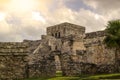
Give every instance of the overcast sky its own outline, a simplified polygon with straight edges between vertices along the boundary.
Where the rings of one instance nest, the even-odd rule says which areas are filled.
[[[107,23],[107,21],[120,18],[120,0],[0,0],[0,42],[17,41],[21,41],[24,39],[28,39],[33,40],[40,39],[42,34],[45,34],[46,30],[46,27],[64,22],[68,22],[80,25],[86,27],[86,32],[89,32],[101,30],[105,29],[105,27]]]

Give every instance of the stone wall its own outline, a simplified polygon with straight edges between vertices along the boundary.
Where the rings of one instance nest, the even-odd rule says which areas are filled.
[[[58,25],[56,25],[52,26],[47,28],[47,35],[57,37],[55,38],[59,38],[71,35],[71,34],[74,35],[78,35],[86,33],[85,32],[85,28],[81,26],[69,23],[66,22]]]
[[[27,44],[28,44],[29,55],[30,53],[31,55],[34,51],[39,45],[41,41],[42,40],[24,40],[23,42]]]
[[[103,74],[108,73],[115,73],[116,71],[115,70],[115,66],[113,64],[109,64],[99,65],[91,63],[78,62],[74,63],[76,62],[73,63],[76,64],[77,67],[76,70],[79,74],[76,75],[87,74],[102,74],[105,73]]]
[[[56,75],[56,71],[55,62],[53,62],[54,60],[52,59],[55,59],[51,57],[51,61],[49,58],[49,60],[47,59],[41,60],[38,62],[33,64],[29,64],[27,70],[28,68],[27,72],[28,70],[28,76],[29,78],[38,77],[54,77]]]
[[[79,65],[75,63],[77,62],[73,59],[73,56],[67,53],[62,53],[64,54],[60,55],[61,65],[61,69],[63,77],[64,76],[77,76],[81,74],[81,70],[80,72],[81,69],[77,66]]]
[[[95,34],[91,33],[93,35],[89,36],[91,35],[88,36],[88,33],[86,39],[85,38],[84,42],[86,49],[86,53],[83,55],[84,59],[83,61],[89,63],[87,62],[92,63],[99,65],[101,65],[106,64],[106,65],[110,64],[114,64],[115,58],[114,49],[110,49],[105,45],[103,39],[104,41],[105,36],[104,32],[95,32],[93,33]]]
[[[52,55],[52,49],[50,45],[48,45],[52,43],[49,42],[49,38],[50,39],[54,40],[54,38],[47,36],[43,36],[41,42],[37,48],[35,49],[33,53],[29,55],[29,59],[28,70],[29,74],[27,75],[30,77],[51,77],[55,76],[56,72],[55,60],[54,55],[53,53]]]
[[[88,63],[96,65],[94,69],[95,69],[95,73],[114,73],[116,69],[115,68],[115,64],[114,66],[115,60],[115,50],[113,49],[108,48],[104,43],[104,39],[106,35],[104,31],[99,31],[97,32],[87,33],[84,39],[84,45],[86,48],[86,50],[81,51],[77,51],[77,53],[79,56],[78,58],[80,59],[78,60],[84,63]]]
[[[25,68],[27,63],[27,61],[25,57],[26,57],[28,52],[27,49],[27,45],[23,43],[16,43],[18,42],[14,43],[5,42],[1,43],[0,44],[0,80],[10,80],[15,79],[13,80],[25,78],[26,76],[26,72]]]
[[[99,31],[87,33],[85,35],[85,39],[90,39],[91,38],[92,39],[93,38],[106,36],[106,34],[104,30],[103,31]]]
[[[84,44],[81,42],[83,42],[83,38],[80,38],[80,40],[76,39],[76,36],[69,35],[71,36],[68,36],[64,38],[62,38],[62,45],[60,58],[61,64],[61,69],[63,73],[63,76],[75,76],[81,74],[81,68],[78,67],[79,64],[76,63],[79,63],[78,55],[76,54],[76,50],[84,50],[85,48],[84,49]],[[79,47],[80,46],[82,47]]]

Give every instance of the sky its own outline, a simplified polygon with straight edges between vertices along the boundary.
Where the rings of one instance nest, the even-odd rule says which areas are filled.
[[[119,19],[120,17],[119,12],[120,14],[120,0],[0,0],[0,42],[20,42],[24,40],[24,39],[33,40],[39,40],[41,37],[41,35],[45,35],[46,33],[46,28],[52,25],[59,24],[64,22],[68,22],[79,25],[83,26],[86,28],[86,32],[91,32],[100,30],[104,30],[106,25],[108,21],[116,19]]]

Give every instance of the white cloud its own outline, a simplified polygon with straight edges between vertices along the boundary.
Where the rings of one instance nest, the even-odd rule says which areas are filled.
[[[2,12],[0,12],[0,21],[4,20],[6,16],[6,14]]]
[[[32,12],[32,17],[34,20],[41,21],[41,22],[46,23],[46,21],[44,17],[39,13],[41,12]]]
[[[51,25],[56,24],[63,22],[69,22],[83,26],[87,27],[86,28],[86,32],[90,32],[98,30],[102,30],[100,29],[102,28],[106,25],[104,25],[105,20],[103,16],[93,12],[89,10],[81,9],[77,12],[75,11],[71,11],[73,10],[66,8],[65,6],[63,7],[62,7],[56,10],[53,14],[53,16],[49,17],[48,22],[52,23],[51,24]]]
[[[119,16],[120,10],[120,3],[119,5],[120,1],[120,0],[83,0],[85,4],[95,9],[95,11],[99,14],[103,16],[104,20],[105,21],[101,21],[106,25],[109,20],[120,19],[120,14]]]

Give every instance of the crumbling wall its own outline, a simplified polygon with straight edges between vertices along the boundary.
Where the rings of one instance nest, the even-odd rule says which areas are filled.
[[[85,38],[84,40],[84,44],[86,48],[86,50],[84,51],[78,51],[78,55],[79,54],[81,55],[79,59],[81,59],[82,62],[87,63],[91,63],[96,65],[97,66],[96,71],[96,73],[114,73],[115,71],[115,65],[114,67],[115,59],[115,50],[113,49],[108,48],[104,43],[104,39],[106,36],[105,32],[103,31],[99,31],[97,32],[87,33]]]
[[[77,76],[81,74],[81,68],[79,68],[80,63],[79,65],[79,60],[78,56],[80,55],[76,54],[77,49],[78,50],[84,50],[85,48],[84,49],[84,44],[82,43],[83,41],[83,36],[79,37],[81,36],[69,35],[71,36],[68,36],[62,39],[63,44],[62,45],[60,58],[61,64],[61,69],[63,73],[63,76]],[[80,46],[82,47],[79,47]]]
[[[28,44],[29,55],[30,54],[32,54],[37,47],[38,47],[41,42],[41,40],[24,40],[23,42],[27,44]]]
[[[55,40],[54,39],[54,38],[47,36],[43,36],[45,37],[42,37],[41,43],[39,45],[33,53],[34,54],[29,55],[30,58],[29,63],[28,69],[29,75],[29,77],[51,77],[55,76],[56,72],[55,60],[54,55],[53,53],[52,55],[52,49],[50,45],[48,44],[50,44],[49,39]]]
[[[2,42],[4,43],[0,43],[0,80],[10,80],[21,79],[26,77],[26,71],[25,66],[26,68],[27,61],[25,57],[26,57],[28,52],[27,49],[27,45],[23,43],[19,43],[15,42],[17,43],[7,42]]]
[[[101,65],[106,64],[106,65],[110,64],[114,64],[115,58],[114,49],[109,49],[104,43],[105,34],[104,31],[97,31],[99,32],[90,33],[88,37],[88,33],[86,36],[87,36],[84,41],[85,46],[86,48],[86,52],[84,56],[86,56],[86,59],[84,61],[91,63],[98,64],[96,65]]]

